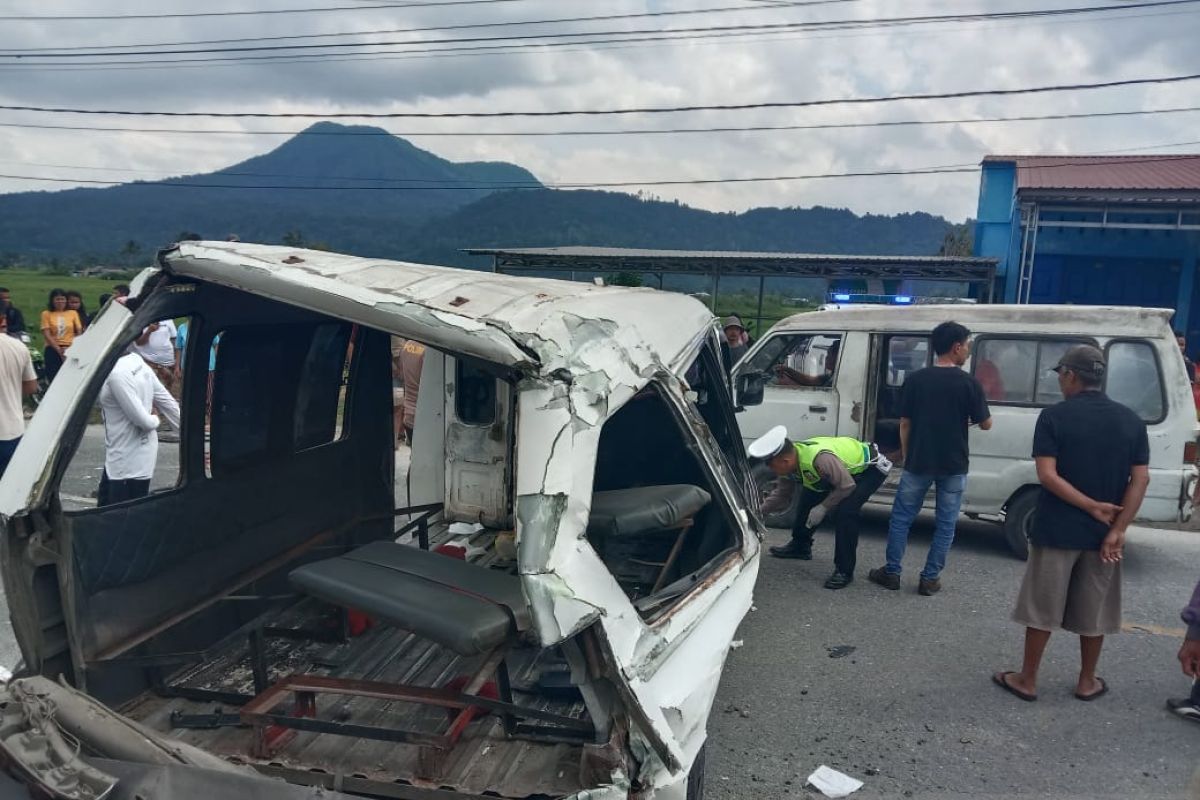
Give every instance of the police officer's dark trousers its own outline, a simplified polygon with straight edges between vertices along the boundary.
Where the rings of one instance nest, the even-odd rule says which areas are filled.
[[[872,466],[854,477],[855,488],[825,519],[835,525],[835,570],[852,577],[855,571],[861,512],[862,507],[884,482],[886,475],[878,469]],[[797,547],[810,549],[815,531],[807,527],[807,519],[811,510],[828,496],[828,492],[802,487],[792,534],[793,542]]]

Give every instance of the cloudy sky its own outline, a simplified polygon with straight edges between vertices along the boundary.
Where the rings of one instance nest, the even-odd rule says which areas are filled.
[[[410,0],[376,9],[387,0],[210,0],[0,0],[0,53],[64,51],[132,44],[139,51],[383,42],[367,48],[242,51],[238,60],[179,64],[180,59],[229,59],[231,52],[119,56],[0,59],[0,104],[99,109],[339,113],[514,111],[763,103],[1084,83],[1200,73],[1200,1],[1141,8],[1126,0],[833,0],[820,4],[790,0],[473,0]],[[1088,91],[851,106],[582,117],[371,121],[451,160],[504,160],[521,164],[547,183],[683,180],[898,170],[976,164],[987,153],[1200,152],[1200,112],[1071,120],[788,131],[533,137],[483,133],[800,125],[1120,111],[1200,106],[1200,81]],[[62,179],[133,180],[212,171],[269,150],[313,122],[308,119],[234,119],[91,116],[0,110],[0,174]],[[879,213],[925,210],[959,221],[974,214],[978,177],[956,174],[646,187],[656,195],[715,210],[822,205]],[[1111,4],[1117,11],[1027,19],[881,26],[860,24],[884,18],[1070,8]],[[278,14],[154,19],[22,20],[18,16],[181,14],[249,9],[290,11]],[[614,32],[796,24],[833,20],[859,20],[860,27],[836,30],[785,28],[617,36]],[[591,37],[504,41],[519,46],[502,52],[462,52],[462,48],[497,47],[483,38],[590,32]],[[477,27],[464,26],[682,10],[703,12],[651,17]],[[59,189],[72,184],[0,178],[0,192]],[[14,125],[168,128],[190,132],[55,130]],[[308,13],[294,11],[339,6],[350,9]],[[317,34],[355,35],[271,40]]]

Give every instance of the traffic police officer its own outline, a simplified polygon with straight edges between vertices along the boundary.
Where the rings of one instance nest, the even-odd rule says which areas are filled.
[[[881,454],[876,446],[850,437],[820,437],[794,442],[789,440],[785,426],[776,426],[749,446],[748,455],[761,460],[779,477],[779,487],[764,504],[764,514],[775,510],[769,506],[789,503],[796,483],[800,484],[801,496],[793,526],[792,539],[787,545],[770,547],[771,554],[777,557],[810,560],[814,531],[831,512],[835,523],[835,570],[823,585],[830,589],[840,589],[852,582],[855,568],[861,508],[884,481],[892,463]]]

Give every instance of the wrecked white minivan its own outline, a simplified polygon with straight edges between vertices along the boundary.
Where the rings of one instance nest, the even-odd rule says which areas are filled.
[[[751,605],[762,529],[710,312],[692,298],[658,292],[519,278],[269,246],[191,241],[166,252],[134,283],[135,311],[110,303],[74,346],[0,483],[3,583],[24,664],[0,696],[0,752],[10,774],[47,796],[158,798],[365,796],[388,798],[700,798],[707,720],[734,631]],[[182,416],[177,473],[137,499],[96,507],[85,486],[69,486],[68,464],[95,442],[93,406],[111,367],[146,327],[168,319],[188,321],[179,394]],[[392,336],[426,344],[406,502],[395,508]]]

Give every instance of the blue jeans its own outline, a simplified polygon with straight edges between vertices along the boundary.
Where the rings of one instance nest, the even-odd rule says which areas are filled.
[[[966,485],[966,475],[956,475],[937,478],[904,471],[901,477],[891,513],[886,551],[886,573],[899,575],[911,527],[920,510],[931,485],[936,485],[935,531],[925,566],[920,577],[929,580],[936,579],[944,567],[953,539]]]

